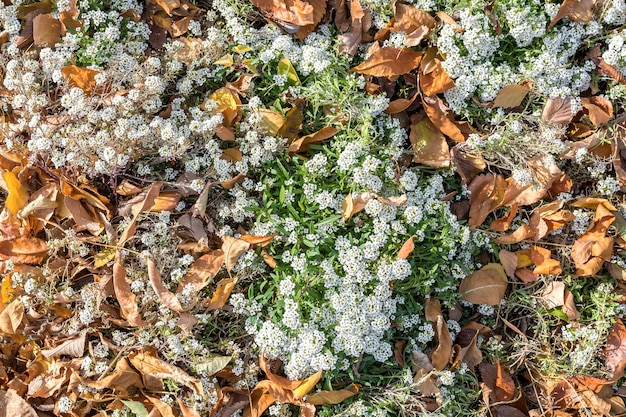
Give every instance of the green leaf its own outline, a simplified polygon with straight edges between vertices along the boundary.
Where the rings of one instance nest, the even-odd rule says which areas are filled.
[[[143,404],[139,402],[130,400],[122,400],[122,401],[126,407],[127,407],[138,417],[147,417],[149,414],[147,410]]]
[[[229,363],[232,358],[231,356],[214,356],[216,357],[211,357],[195,366],[197,372],[209,375],[213,375],[217,373],[223,369]]]

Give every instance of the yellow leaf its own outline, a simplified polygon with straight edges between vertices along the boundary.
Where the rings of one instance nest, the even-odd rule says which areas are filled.
[[[307,402],[314,405],[336,404],[340,403],[346,399],[351,397],[357,394],[359,390],[359,385],[355,384],[351,384],[350,388],[346,389],[327,391],[321,391],[307,396]]]
[[[232,66],[234,64],[234,60],[232,54],[228,54],[215,61],[214,64],[219,65],[221,65],[227,68]]]
[[[247,69],[253,73],[258,75],[259,73],[255,65],[252,62],[254,61],[250,58],[242,60],[242,65],[247,68]]]
[[[279,62],[277,70],[278,74],[286,76],[291,85],[301,85],[301,83],[295,69],[291,63],[287,58],[282,58]]]
[[[302,381],[302,382],[298,387],[293,390],[294,397],[297,399],[301,399],[303,397],[314,388],[317,383],[318,383],[322,376],[322,370],[318,371],[318,372]]]
[[[252,50],[249,46],[245,45],[237,45],[232,48],[232,51],[238,54],[242,54],[246,52],[248,52]]]
[[[238,106],[237,100],[231,90],[224,87],[219,89],[210,95],[208,99],[215,101],[219,107],[215,110],[218,112],[223,112],[228,109],[233,110],[237,110]]]
[[[97,269],[105,265],[109,262],[113,260],[115,257],[115,249],[113,248],[107,248],[102,251],[94,255],[94,265]]]
[[[10,212],[15,215],[26,205],[30,194],[22,187],[21,183],[17,177],[13,172],[7,171],[3,173],[3,177],[9,192],[5,205]]]
[[[220,309],[224,306],[236,284],[235,280],[232,278],[224,278],[217,283],[216,290],[207,307],[207,310],[210,311]]]

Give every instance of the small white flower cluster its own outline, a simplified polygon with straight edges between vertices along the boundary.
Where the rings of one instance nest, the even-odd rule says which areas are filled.
[[[626,30],[622,30],[611,34],[608,39],[608,49],[602,53],[602,57],[606,63],[615,67],[623,74],[626,75],[626,48],[623,47],[626,39]],[[626,15],[626,8],[625,6],[624,14]]]

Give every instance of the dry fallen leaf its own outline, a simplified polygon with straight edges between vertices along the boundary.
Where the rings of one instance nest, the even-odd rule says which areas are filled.
[[[414,244],[414,240],[413,235],[406,240],[406,241],[401,248],[398,254],[398,258],[401,259],[406,259],[414,249],[415,248]]]
[[[542,113],[542,118],[544,122],[560,125],[568,125],[574,116],[572,112],[572,104],[571,98],[562,98],[558,97],[553,99],[548,99]]]
[[[36,45],[48,45],[49,47],[53,47],[61,41],[62,30],[62,26],[61,22],[50,14],[40,14],[33,19],[33,43]]]
[[[595,0],[564,0],[557,13],[550,22],[547,28],[549,30],[559,21],[563,18],[566,17],[575,22],[582,23],[589,23],[594,17],[594,12]]]
[[[250,248],[251,244],[243,240],[239,239],[229,236],[223,236],[222,239],[223,241],[222,248],[225,258],[225,266],[229,272],[243,254]]]
[[[302,137],[294,141],[290,144],[288,149],[289,153],[296,153],[305,152],[309,150],[309,146],[307,145],[320,143],[325,140],[330,138],[335,135],[339,131],[335,127],[328,126],[316,132]]]
[[[311,404],[316,405],[321,405],[338,404],[351,397],[355,395],[359,392],[359,384],[352,384],[349,388],[345,389],[326,391],[321,391],[311,394],[307,395],[306,401]]]
[[[19,300],[14,300],[5,307],[0,313],[0,334],[11,335],[15,335],[17,332],[24,318],[24,307],[23,303]]]
[[[57,355],[65,355],[70,356],[75,358],[82,357],[84,353],[86,338],[86,330],[82,330],[78,335],[74,336],[53,348],[47,349],[42,349],[41,354],[48,358],[51,358]]]
[[[128,358],[134,367],[143,375],[147,375],[154,378],[165,379],[169,379],[186,386],[194,391],[197,395],[203,395],[203,390],[201,382],[197,379],[191,376],[180,368],[156,357],[144,351],[140,351],[129,354]]]
[[[435,95],[436,96],[423,96],[422,101],[425,111],[428,117],[441,132],[452,139],[457,142],[465,142],[467,136],[473,133],[477,133],[473,127],[466,122],[459,122],[454,120],[451,114],[448,113],[448,109],[441,98]]]
[[[179,293],[183,290],[186,285],[191,284],[193,285],[196,291],[199,291],[207,285],[213,277],[215,277],[223,265],[225,259],[224,252],[220,249],[219,249],[203,255],[192,264],[188,271],[179,284],[176,292]]]
[[[3,172],[3,178],[9,193],[4,205],[12,214],[16,215],[26,204],[29,198],[29,192],[23,187],[16,174],[10,171]]]
[[[130,284],[126,278],[127,274],[122,262],[122,257],[120,249],[116,250],[113,268],[113,283],[115,295],[120,305],[121,311],[124,313],[125,317],[131,326],[145,326],[149,324],[143,320],[141,312],[140,312],[135,294],[132,292]]]
[[[224,278],[217,283],[216,288],[214,294],[206,306],[207,311],[215,310],[223,308],[227,301],[231,293],[235,286],[236,282],[233,278]]]
[[[588,113],[590,121],[596,126],[604,124],[611,120],[613,117],[613,107],[611,102],[606,98],[599,96],[593,96],[591,97],[585,97],[581,98],[581,103],[583,107]]]
[[[512,84],[504,87],[499,91],[496,97],[491,104],[495,107],[510,108],[519,106],[530,90],[529,86],[522,84]]]
[[[6,391],[0,389],[0,416],[5,417],[38,417],[37,412],[13,389],[10,388]]]
[[[411,124],[411,129],[409,138],[413,149],[414,154],[413,161],[425,165],[437,168],[444,168],[450,166],[450,152],[449,147],[444,136],[441,132],[431,121],[428,117],[422,117],[422,119]],[[414,121],[416,118],[412,118]]]
[[[463,279],[459,287],[459,292],[463,294],[460,298],[475,304],[479,304],[498,305],[505,295],[508,285],[504,269],[501,264],[490,263]]]
[[[620,318],[616,317],[614,324],[608,335],[603,353],[607,367],[613,379],[615,372],[623,361],[626,360],[626,327]]]
[[[371,55],[367,60],[350,70],[350,72],[358,72],[362,74],[370,75],[380,77],[392,77],[406,74],[418,67],[423,54],[422,53],[403,48],[383,47]]]
[[[150,282],[160,302],[172,310],[178,312],[185,311],[176,295],[168,290],[163,283],[160,274],[156,265],[152,259],[148,259],[148,274]]]

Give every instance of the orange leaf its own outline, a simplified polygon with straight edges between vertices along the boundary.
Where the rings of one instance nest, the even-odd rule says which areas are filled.
[[[10,260],[17,264],[41,264],[44,260],[48,258],[48,252],[49,248],[46,241],[35,237],[27,236],[16,237],[18,238],[0,241],[0,260]]]
[[[29,198],[29,193],[23,187],[16,175],[10,171],[3,172],[3,178],[9,192],[5,202],[5,206],[12,214],[16,215],[26,204]]]
[[[392,77],[406,74],[418,67],[423,54],[422,53],[403,48],[383,47],[371,55],[367,60],[350,70],[350,72],[358,72],[363,74],[381,77]]]
[[[316,132],[302,137],[296,140],[289,145],[289,153],[295,153],[304,152],[309,150],[309,146],[307,145],[320,143],[325,140],[330,138],[335,135],[339,130],[333,127],[327,126]]]
[[[413,236],[412,236],[407,239],[407,240],[403,245],[400,250],[398,254],[398,258],[401,259],[406,259],[409,255],[414,249],[414,241]]]
[[[304,26],[316,23],[313,15],[314,9],[312,5],[307,2],[299,0],[285,0],[281,1],[277,0],[252,0],[252,3],[271,19],[275,21],[288,23],[295,26]]]
[[[253,245],[259,245],[263,247],[267,246],[274,238],[277,234],[271,234],[273,235],[261,236],[244,235],[240,239]]]
[[[95,88],[96,84],[95,77],[99,72],[99,71],[78,67],[74,65],[70,65],[61,69],[62,74],[68,81],[70,85],[76,87],[81,88],[87,95]]]
[[[500,244],[511,244],[518,243],[524,240],[534,236],[534,230],[529,226],[524,224],[521,226],[512,233],[508,235],[502,235],[493,240]]]
[[[210,311],[219,309],[223,308],[230,295],[236,284],[235,280],[232,278],[226,278],[221,280],[217,283],[215,292],[213,296],[207,306],[206,309]]]
[[[429,30],[434,28],[436,24],[435,19],[428,13],[415,7],[401,3],[395,3],[395,13],[393,26],[393,30],[404,31],[407,35],[425,25]]]
[[[551,259],[551,254],[550,250],[541,247],[535,246],[530,247],[531,257],[533,262],[536,266],[532,273],[539,274],[548,274],[557,275],[562,272],[561,267],[559,261],[555,259]]]
[[[463,294],[460,298],[475,304],[479,304],[498,305],[505,295],[508,285],[506,278],[506,274],[501,264],[491,263],[486,265],[479,270],[464,278],[459,287],[459,292]]]
[[[593,96],[591,97],[585,97],[581,98],[581,104],[587,111],[591,122],[596,126],[598,126],[606,123],[613,118],[613,106],[609,100],[600,96]]]
[[[92,388],[100,389],[107,388],[112,388],[115,390],[127,390],[132,387],[142,389],[144,386],[141,377],[130,365],[128,359],[122,357],[116,364],[114,371],[110,374],[101,379],[94,381],[87,380],[81,377],[80,379],[82,383]]]
[[[451,115],[448,115],[448,109],[444,104],[442,99],[437,96],[423,96],[422,100],[424,108],[429,118],[438,129],[444,134],[457,142],[465,142],[467,136],[472,133],[476,133],[473,127],[466,122],[458,122],[453,119]]]

